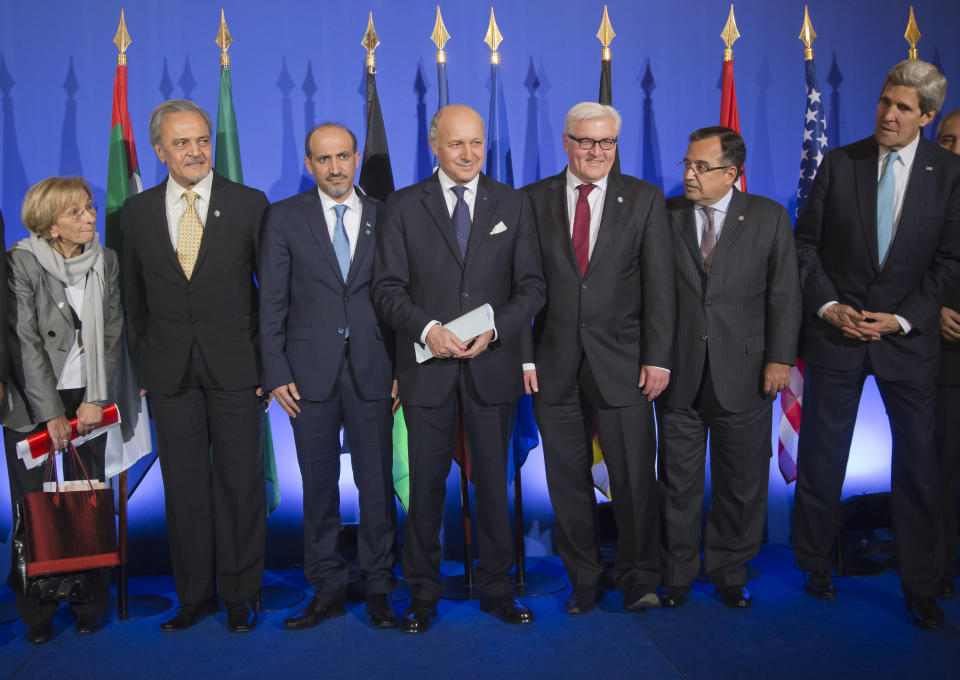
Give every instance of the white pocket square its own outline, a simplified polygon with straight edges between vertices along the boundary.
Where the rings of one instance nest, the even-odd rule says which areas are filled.
[[[490,235],[495,235],[507,231],[506,225],[500,220],[493,228],[490,232]]]

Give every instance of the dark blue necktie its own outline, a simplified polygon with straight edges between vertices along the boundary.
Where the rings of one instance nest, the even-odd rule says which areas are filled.
[[[344,227],[343,216],[348,207],[342,204],[338,204],[333,208],[336,213],[336,220],[333,234],[332,243],[344,282],[348,276],[350,265],[350,247],[349,240]]]
[[[462,257],[465,256],[471,225],[471,221],[469,209],[464,199],[464,194],[466,187],[458,185],[451,188],[457,199],[452,215],[452,221],[459,245]]]

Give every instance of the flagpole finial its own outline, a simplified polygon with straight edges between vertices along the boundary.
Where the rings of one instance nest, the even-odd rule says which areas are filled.
[[[444,49],[445,44],[451,37],[447,31],[443,21],[439,5],[438,4],[435,24],[430,38],[434,42],[438,49],[436,57],[437,63],[446,63],[446,55]]]
[[[922,36],[917,25],[915,18],[913,6],[911,4],[910,8],[908,24],[904,36],[910,45],[908,60],[916,60],[919,58],[918,53],[917,44]]]
[[[221,19],[215,43],[221,50],[220,60],[221,62],[221,68],[230,68],[230,58],[228,54],[228,49],[233,41],[232,37],[227,27],[223,8],[221,8]]]
[[[808,7],[805,5],[803,25],[799,37],[805,46],[804,56],[806,61],[814,60],[813,42],[817,35],[814,30],[809,15]]]
[[[733,4],[731,4],[727,21],[721,34],[721,37],[725,44],[726,48],[724,52],[724,61],[731,61],[733,58],[733,52],[732,47],[735,41],[741,37],[738,31],[734,14]]]
[[[500,63],[500,58],[497,50],[499,45],[503,41],[503,37],[500,32],[496,22],[493,7],[491,7],[490,20],[484,42],[491,48],[490,62],[495,65]]]
[[[362,46],[367,50],[366,63],[367,72],[371,74],[375,74],[375,60],[374,51],[381,42],[379,39],[375,30],[371,11],[369,14],[368,25],[365,33],[361,42]]]
[[[605,3],[603,14],[602,21],[596,36],[601,42],[603,46],[602,57],[602,61],[611,61],[611,55],[610,44],[616,35],[611,24],[608,13],[607,5]]]
[[[126,66],[126,58],[125,51],[132,42],[125,23],[124,11],[121,7],[121,16],[117,31],[113,39],[113,43],[115,44],[119,51],[117,58],[117,62],[118,66]]]

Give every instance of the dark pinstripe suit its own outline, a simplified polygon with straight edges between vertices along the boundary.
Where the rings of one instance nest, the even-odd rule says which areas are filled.
[[[790,220],[783,206],[763,197],[745,194],[734,189],[714,254],[710,274],[706,275],[698,243],[693,203],[681,195],[666,201],[674,242],[677,278],[677,331],[671,381],[662,399],[659,468],[664,500],[665,544],[664,584],[688,587],[699,571],[701,513],[707,433],[711,434],[711,510],[707,525],[704,549],[705,569],[718,588],[745,585],[744,563],[756,555],[761,542],[765,516],[771,434],[771,400],[763,394],[762,377],[765,363],[794,364],[801,316],[799,277]]]

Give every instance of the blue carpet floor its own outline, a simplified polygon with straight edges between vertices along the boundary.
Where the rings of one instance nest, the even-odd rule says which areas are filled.
[[[554,595],[526,599],[537,619],[533,626],[510,626],[480,611],[476,602],[442,601],[434,627],[424,636],[402,635],[394,630],[372,630],[360,604],[350,605],[346,616],[297,633],[281,626],[291,609],[264,613],[255,632],[243,636],[226,631],[223,611],[180,633],[161,633],[158,626],[164,615],[119,623],[114,615],[97,634],[83,639],[75,633],[68,611],[63,607],[55,620],[56,639],[37,649],[23,639],[24,626],[18,621],[0,626],[0,677],[23,679],[269,678],[367,679],[430,678],[505,680],[516,678],[604,678],[776,679],[960,677],[960,600],[941,602],[947,616],[946,628],[931,632],[915,629],[905,610],[895,571],[870,577],[837,579],[838,600],[823,603],[804,594],[788,546],[766,546],[753,564],[755,576],[748,584],[755,601],[752,610],[736,611],[725,608],[709,584],[696,584],[686,607],[633,614],[623,612],[621,595],[612,591],[588,616],[568,616],[561,611],[569,588]],[[129,591],[173,596],[172,578],[134,578]],[[301,573],[272,571],[269,582],[304,586]],[[530,569],[562,574],[557,558],[530,561]],[[401,613],[408,602],[395,603]]]

